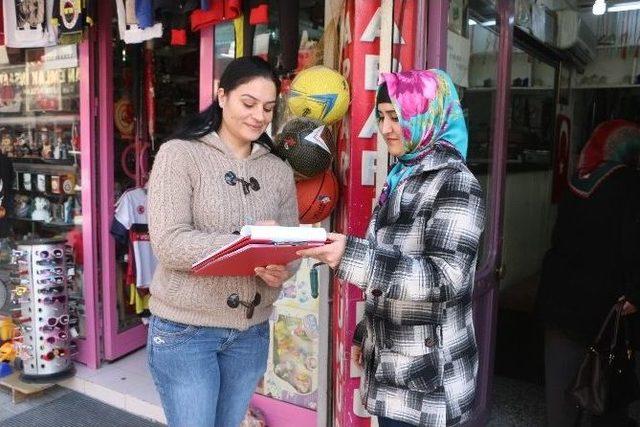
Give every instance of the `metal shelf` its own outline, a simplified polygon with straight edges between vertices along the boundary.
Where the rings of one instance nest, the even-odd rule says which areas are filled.
[[[0,126],[5,125],[17,125],[28,126],[49,125],[68,124],[79,123],[80,116],[76,114],[66,114],[64,115],[49,115],[27,116],[8,116],[0,117]]]
[[[631,88],[636,88],[640,89],[640,84],[611,84],[609,85],[606,84],[602,85],[591,85],[577,86],[573,89],[580,90],[585,90],[608,89],[613,89],[620,88],[618,89]]]

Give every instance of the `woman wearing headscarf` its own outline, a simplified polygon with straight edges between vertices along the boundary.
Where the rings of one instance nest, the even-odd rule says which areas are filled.
[[[552,247],[546,254],[542,269],[541,286],[538,293],[538,313],[545,326],[545,380],[548,425],[552,427],[573,425],[579,411],[565,394],[584,357],[586,346],[592,342],[607,314],[614,304],[622,298],[626,300],[622,314],[632,314],[640,300],[640,283],[637,264],[640,258],[640,182],[637,169],[640,152],[640,126],[624,120],[612,120],[599,124],[582,150],[577,167],[577,172],[570,182],[558,209],[558,215],[552,238]],[[631,426],[626,407],[619,411],[598,417],[593,417],[592,426]]]
[[[358,326],[354,339],[357,349],[352,355],[363,368],[360,390],[363,405],[372,414],[378,416],[379,426],[452,426],[468,420],[472,412],[478,363],[471,300],[479,241],[484,223],[483,191],[465,164],[468,134],[456,90],[449,76],[440,70],[382,73],[376,99],[378,123],[390,152],[399,160],[390,171],[364,238],[331,233],[329,237],[332,243],[322,247],[301,251],[301,255],[319,259],[335,269],[338,277],[361,288],[365,292],[366,306],[364,319]]]

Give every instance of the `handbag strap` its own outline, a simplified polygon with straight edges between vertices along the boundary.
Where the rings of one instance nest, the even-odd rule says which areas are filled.
[[[613,349],[617,340],[620,318],[622,310],[623,301],[616,303],[611,309],[605,319],[595,340],[594,345],[598,348],[600,346],[604,333],[609,325],[614,315],[615,315],[614,333],[613,338],[610,344],[610,349]]]
[[[620,328],[620,324],[622,315],[622,309],[624,302],[622,301],[613,306],[616,308],[616,313],[614,325],[614,332],[609,346],[610,354],[618,344],[618,340]]]

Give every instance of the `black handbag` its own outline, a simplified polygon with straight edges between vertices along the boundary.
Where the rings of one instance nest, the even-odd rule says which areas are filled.
[[[615,304],[607,316],[593,344],[587,347],[586,355],[568,392],[571,398],[582,411],[595,415],[602,415],[628,405],[640,397],[640,387],[635,370],[635,355],[629,341],[626,321],[622,314],[623,301]]]

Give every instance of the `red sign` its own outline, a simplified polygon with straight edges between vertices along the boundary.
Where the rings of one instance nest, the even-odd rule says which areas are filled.
[[[375,187],[373,182],[362,185],[363,152],[376,150],[376,137],[377,125],[373,112],[378,73],[380,22],[380,0],[346,0],[341,22],[341,71],[349,83],[351,90],[351,103],[350,110],[343,120],[338,135],[338,153],[341,188],[341,198],[336,217],[337,231],[358,236],[364,236],[372,210]],[[333,345],[334,409],[333,418],[335,427],[351,427],[366,426],[370,425],[370,418],[359,402],[359,370],[351,364],[351,343],[357,322],[363,315],[357,311],[363,299],[360,289],[336,279],[337,283],[334,287],[333,324],[332,339]],[[415,0],[406,0],[403,7],[396,7],[394,13],[394,62],[400,67],[393,70],[409,69],[413,66],[415,39]]]
[[[569,163],[571,122],[567,116],[560,114],[557,117],[557,124],[556,131],[557,139],[556,150],[554,158],[553,173],[553,180],[552,203],[558,203],[560,200],[568,182],[568,173]]]

